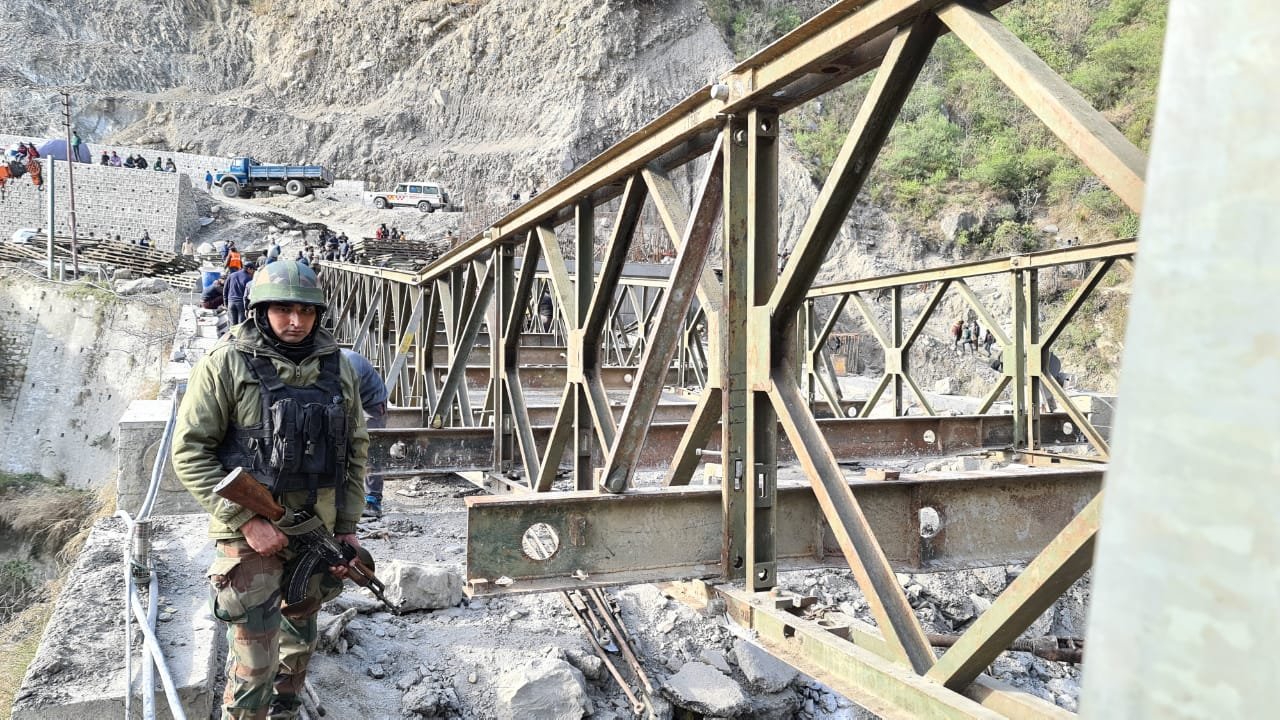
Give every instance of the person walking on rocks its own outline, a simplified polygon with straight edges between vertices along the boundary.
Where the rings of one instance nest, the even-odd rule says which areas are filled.
[[[960,345],[964,323],[962,318],[954,323],[951,327],[950,331],[953,338],[953,350],[959,353],[960,349]]]
[[[213,615],[228,626],[229,649],[221,718],[290,720],[298,718],[309,662],[318,641],[316,616],[322,603],[339,595],[348,566],[333,566],[313,576],[304,600],[290,604],[282,602],[286,580],[302,559],[283,530],[268,519],[214,494],[213,489],[234,468],[244,467],[289,510],[307,509],[339,541],[359,550],[356,527],[364,507],[363,481],[368,459],[369,438],[361,408],[358,375],[320,321],[328,305],[314,273],[295,262],[281,261],[260,270],[249,292],[249,320],[233,328],[193,367],[174,430],[172,460],[176,477],[210,515],[208,534],[215,542],[215,557],[208,571]]]
[[[980,340],[981,335],[978,321],[975,319],[970,320],[969,329],[969,333],[972,352],[976,355]]]
[[[243,264],[243,268],[231,274],[228,278],[224,290],[229,316],[229,320],[232,326],[238,325],[246,319],[246,291],[250,282],[252,282],[256,269],[256,263],[251,260]]]
[[[971,330],[969,325],[965,324],[961,320],[961,353],[970,352],[972,348],[977,346],[972,344],[974,340],[971,337]]]
[[[988,328],[983,338],[982,344],[989,359],[991,356],[991,348],[996,342],[996,340],[992,333],[990,328]]]
[[[361,354],[345,348],[341,352],[356,370],[359,380],[361,403],[368,428],[385,428],[388,397],[386,385],[374,366]],[[364,481],[365,501],[365,508],[362,517],[381,518],[384,482],[382,475],[367,475]]]

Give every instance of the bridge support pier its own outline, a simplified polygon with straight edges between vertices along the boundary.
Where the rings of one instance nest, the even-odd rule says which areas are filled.
[[[1280,146],[1274,120],[1280,113],[1274,54],[1257,54],[1280,43],[1280,6],[1254,0],[1210,7],[1194,2],[1171,2],[1141,236],[1144,240],[1141,265],[1135,279],[1120,388],[1124,403],[1119,411],[1095,574],[1082,709],[1087,717],[1262,717],[1274,714],[1276,670],[1270,656],[1280,641],[1280,628],[1272,621],[1280,601],[1280,527],[1265,492],[1280,483],[1277,429],[1280,412],[1280,344],[1274,300],[1280,277],[1273,239],[1280,233],[1280,181],[1275,172]]]

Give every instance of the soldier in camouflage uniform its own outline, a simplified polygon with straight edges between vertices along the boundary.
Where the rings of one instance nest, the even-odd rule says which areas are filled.
[[[316,615],[321,603],[340,592],[345,566],[313,577],[307,599],[289,606],[282,603],[284,583],[298,557],[289,546],[287,535],[265,518],[213,494],[212,489],[233,467],[244,466],[286,507],[311,510],[341,540],[357,548],[356,527],[364,507],[363,481],[369,447],[357,374],[319,321],[327,305],[312,269],[293,261],[278,261],[258,272],[249,294],[249,321],[236,326],[193,369],[175,427],[172,462],[179,479],[211,515],[209,534],[216,542],[216,557],[208,572],[215,616],[228,624],[229,652],[222,718],[296,719],[308,662],[317,642]]]

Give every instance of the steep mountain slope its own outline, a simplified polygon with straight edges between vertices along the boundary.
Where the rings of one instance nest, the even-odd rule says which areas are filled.
[[[7,36],[28,37],[38,54],[10,46],[0,67],[0,124],[36,133],[53,131],[60,118],[47,98],[55,86],[73,92],[77,126],[85,138],[225,155],[250,153],[269,159],[323,162],[342,175],[384,184],[413,175],[444,177],[473,202],[494,202],[548,184],[731,66],[732,57],[698,2],[453,2],[321,1],[87,0],[53,5],[31,0],[6,0],[12,11],[0,26]]]

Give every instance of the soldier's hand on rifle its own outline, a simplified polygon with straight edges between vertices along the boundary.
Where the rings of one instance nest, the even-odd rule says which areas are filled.
[[[345,543],[355,549],[360,547],[359,540],[355,534],[338,534],[333,537],[338,543]],[[348,573],[348,569],[346,565],[330,566],[330,571],[333,576],[341,579],[345,579]]]
[[[255,516],[241,527],[241,531],[251,548],[265,557],[270,557],[282,550],[288,545],[288,537],[267,519],[260,516]]]

